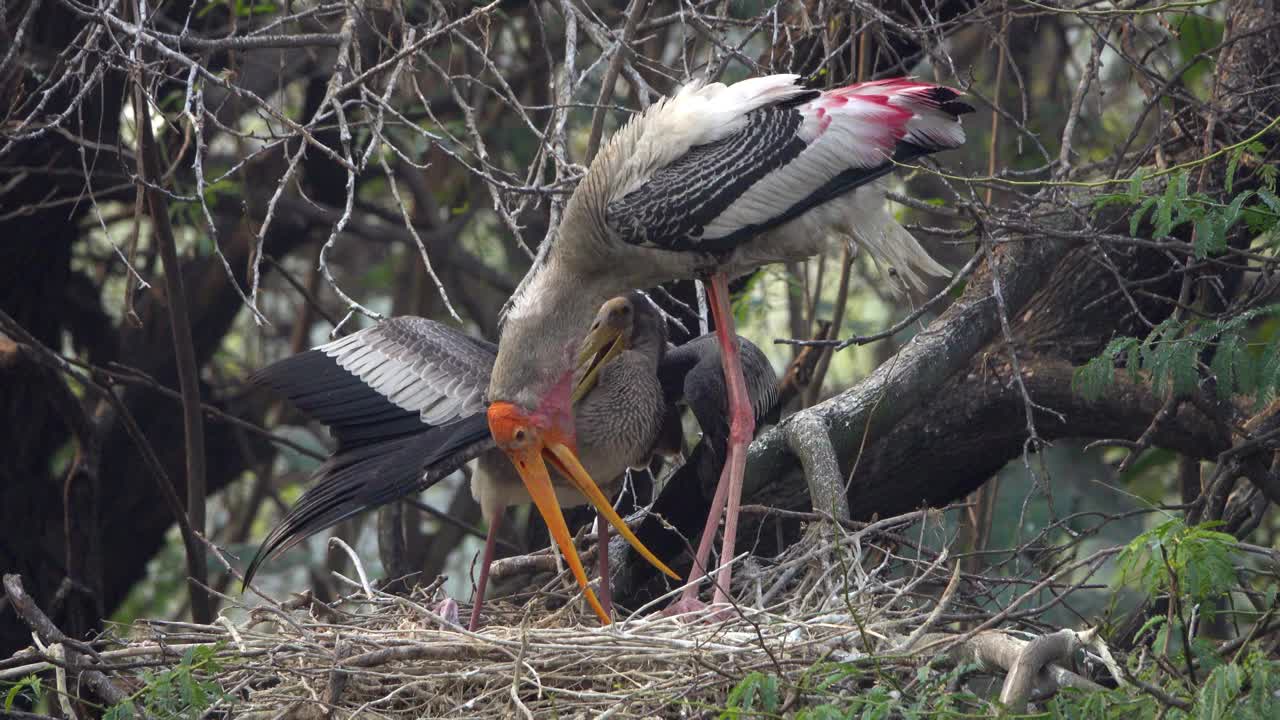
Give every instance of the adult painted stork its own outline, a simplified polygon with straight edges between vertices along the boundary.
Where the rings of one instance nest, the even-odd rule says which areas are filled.
[[[727,287],[729,278],[768,263],[803,259],[821,251],[830,235],[847,236],[914,287],[923,285],[916,270],[940,276],[947,272],[886,212],[882,192],[872,184],[899,164],[964,143],[959,116],[972,110],[950,88],[904,79],[869,82],[822,92],[804,87],[796,75],[775,75],[726,84],[688,85],[631,120],[610,138],[567,203],[555,240],[516,293],[505,319],[488,391],[488,424],[497,443],[515,465],[534,499],[551,497],[545,460],[564,464],[578,441],[572,403],[575,359],[586,326],[603,301],[629,288],[645,288],[677,278],[700,278],[706,285],[719,339],[728,390],[730,424],[727,458],[716,495],[728,503],[721,558],[733,557],[746,449],[755,428],[735,337]],[[714,503],[699,546],[710,546],[725,507]],[[549,526],[564,524],[558,506],[544,500],[538,504]],[[713,603],[723,602],[731,580],[727,567],[717,578]],[[697,607],[693,586],[681,603]]]
[[[246,585],[262,564],[310,536],[349,517],[425,489],[473,458],[479,458],[471,488],[489,527],[469,626],[477,627],[497,538],[506,506],[531,502],[531,497],[511,463],[496,449],[485,418],[483,394],[498,351],[493,345],[433,321],[415,317],[399,317],[265,367],[250,379],[286,395],[301,411],[329,426],[339,445],[333,456],[316,471],[314,484],[267,537],[246,571]],[[679,578],[644,548],[613,510],[607,498],[629,466],[647,465],[669,405],[681,392],[662,388],[659,377],[677,388],[698,372],[684,360],[688,352],[673,352],[674,367],[664,368],[667,344],[666,323],[647,298],[636,292],[604,302],[581,345],[574,395],[577,417],[578,456],[565,463],[552,459],[560,472],[551,503],[569,505],[591,503],[601,515],[596,528],[605,548],[610,523],[644,556],[672,578]],[[580,583],[586,585],[585,576],[562,519],[559,527],[549,527]],[[587,598],[603,621],[609,620],[608,585],[603,582],[601,603],[587,587]],[[600,552],[601,577],[608,578],[607,552]],[[591,481],[592,476],[612,481],[601,490]]]

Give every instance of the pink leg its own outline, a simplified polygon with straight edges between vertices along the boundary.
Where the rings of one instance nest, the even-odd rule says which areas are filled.
[[[479,618],[484,601],[490,567],[494,558],[497,537],[505,510],[498,512],[490,523],[487,533],[479,578],[475,590],[473,598],[473,606],[468,629],[474,632],[479,627]]]
[[[702,579],[706,576],[710,553],[723,513],[729,485],[725,480],[728,466],[727,462],[724,467],[713,498],[710,511],[695,556],[690,581],[697,580],[686,587],[673,609],[677,613],[696,610],[700,605],[697,599]]]
[[[597,593],[599,601],[607,614],[612,617],[613,613],[608,551],[609,541],[609,522],[603,517],[598,515],[596,522],[598,565],[600,581],[599,589]]]
[[[457,601],[451,597],[447,597],[435,606],[435,613],[440,616],[448,626],[459,626],[459,609]]]
[[[755,423],[754,413],[747,392],[741,365],[726,277],[723,273],[715,273],[706,284],[720,345],[728,395],[730,430],[725,461],[705,528],[695,557],[693,570],[695,578],[705,575],[711,547],[727,502],[727,512],[721,558],[723,563],[734,556],[738,515],[741,498],[746,452],[754,433]],[[731,568],[725,567],[713,575],[714,591],[713,604],[725,604],[731,584]],[[684,592],[673,608],[679,613],[697,608],[698,584],[691,584]]]
[[[727,276],[723,273],[714,273],[711,279],[711,296],[713,315],[722,352],[722,359],[727,387],[730,418],[730,433],[725,466],[722,471],[720,485],[728,484],[725,526],[720,563],[726,563],[735,556],[736,535],[747,449],[754,435],[755,425],[754,412],[748,395],[740,358],[734,321],[730,305]],[[732,567],[722,567],[714,578],[715,592],[713,598],[713,606],[726,602],[731,585]]]

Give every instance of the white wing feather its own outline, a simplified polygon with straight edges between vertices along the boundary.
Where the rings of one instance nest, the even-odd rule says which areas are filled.
[[[429,425],[439,425],[484,409],[483,396],[497,352],[453,329],[426,319],[414,317],[397,317],[317,348],[390,402],[405,410],[419,413],[422,421]]]
[[[695,82],[683,86],[675,95],[655,103],[641,116],[635,117],[613,137],[610,144],[628,148],[628,155],[612,174],[607,202],[620,199],[638,188],[658,170],[688,152],[690,148],[720,140],[742,129],[747,113],[764,106],[778,103],[811,91],[798,84],[799,75],[780,74],[749,79],[727,86],[721,83],[703,85]]]

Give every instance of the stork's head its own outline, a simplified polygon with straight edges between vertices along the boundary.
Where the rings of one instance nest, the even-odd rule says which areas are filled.
[[[611,312],[601,309],[600,316],[614,318],[588,330],[589,320],[574,312],[568,300],[554,311],[510,316],[502,337],[490,387],[489,428],[499,448],[509,457],[593,608],[604,624],[610,622],[588,584],[552,484],[548,463],[574,489],[585,498],[653,565],[676,580],[680,578],[639,543],[578,459],[573,404],[591,390],[582,380],[595,383],[601,369],[626,347],[632,335],[634,309],[626,299]],[[563,326],[576,317],[580,325],[577,333]],[[581,368],[575,368],[575,355],[582,358]]]

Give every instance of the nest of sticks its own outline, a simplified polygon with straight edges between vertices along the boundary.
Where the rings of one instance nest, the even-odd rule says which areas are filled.
[[[743,603],[713,618],[665,617],[644,609],[608,627],[598,626],[566,572],[555,590],[486,603],[484,628],[472,634],[439,614],[439,583],[400,596],[380,591],[364,580],[352,581],[350,594],[325,604],[304,593],[281,603],[271,601],[227,613],[214,625],[142,620],[104,636],[81,661],[94,667],[140,715],[146,715],[146,685],[164,671],[180,666],[214,698],[199,715],[252,718],[445,717],[701,717],[718,715],[743,677],[759,672],[779,679],[781,709],[803,701],[812,668],[864,663],[880,674],[897,670],[909,680],[923,662],[975,663],[997,677],[1007,672],[1003,701],[1023,704],[1065,686],[1100,687],[1069,668],[1079,647],[1098,642],[1091,632],[1044,632],[1033,640],[1000,629],[1001,612],[960,634],[950,617],[973,613],[961,598],[961,574],[945,552],[910,561],[895,551],[908,539],[894,532],[925,517],[917,513],[851,529],[831,522],[811,525],[804,540],[775,560],[741,563],[735,574],[735,594]],[[0,665],[0,676],[11,679],[53,666],[36,662],[15,668],[11,661]],[[859,680],[855,673],[846,681],[855,694]],[[822,692],[839,692],[838,682]]]

